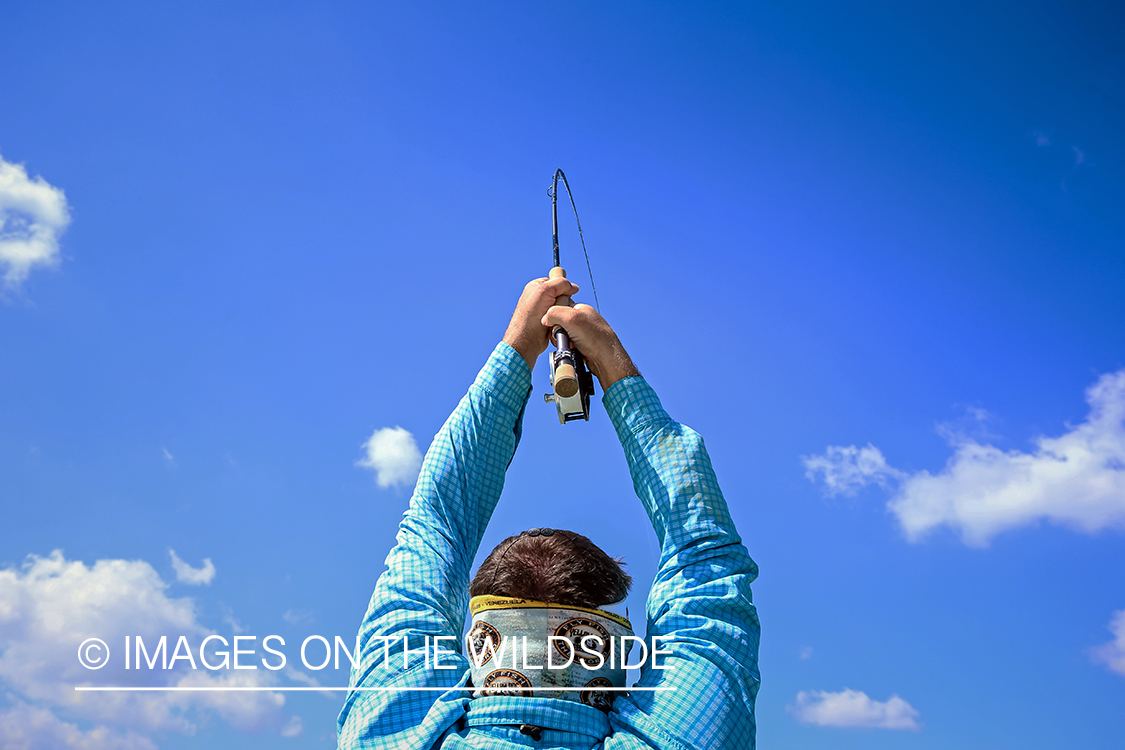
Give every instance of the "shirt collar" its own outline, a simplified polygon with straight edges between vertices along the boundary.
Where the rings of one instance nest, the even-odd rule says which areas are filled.
[[[598,709],[578,703],[550,698],[499,696],[478,697],[469,701],[465,720],[466,726],[520,725],[527,724],[545,729],[578,733],[593,737],[598,741],[602,741],[609,736],[611,731],[608,716]]]

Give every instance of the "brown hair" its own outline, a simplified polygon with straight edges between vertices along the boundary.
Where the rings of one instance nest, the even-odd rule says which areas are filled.
[[[546,528],[529,530],[506,539],[496,546],[480,566],[470,585],[470,597],[489,594],[522,598],[566,605],[595,608],[624,599],[632,585],[632,578],[625,572],[621,558],[613,559],[585,536],[573,532]]]

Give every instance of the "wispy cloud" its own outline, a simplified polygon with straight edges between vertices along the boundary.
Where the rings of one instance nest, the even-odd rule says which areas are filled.
[[[303,723],[300,716],[294,715],[289,718],[287,723],[279,730],[282,737],[291,738],[300,735],[303,730]]]
[[[175,467],[176,464],[174,456],[170,452],[165,446],[161,446],[162,454],[168,466]]]
[[[49,184],[41,177],[30,178],[23,164],[11,164],[0,157],[0,268],[3,272],[3,287],[8,290],[17,290],[36,266],[48,267],[57,265],[59,258],[59,238],[71,221],[66,199],[63,191]]]
[[[321,687],[321,683],[315,678],[300,670],[287,666],[283,672],[291,681],[301,683],[310,687]],[[330,690],[316,691],[321,695],[328,698],[334,702],[338,700],[338,694]]]
[[[18,699],[12,707],[0,713],[0,747],[31,750],[42,748],[51,748],[79,750],[157,750],[157,746],[152,740],[133,731],[119,733],[101,724],[85,732],[74,724],[62,721],[47,709],[32,706]]]
[[[874,701],[863,692],[848,689],[838,692],[816,691],[802,691],[797,694],[795,702],[785,709],[794,715],[799,722],[824,727],[847,728],[877,728],[899,730],[920,731],[921,727],[917,720],[920,713],[898,695],[892,695],[886,702]]]
[[[885,487],[889,480],[902,479],[905,475],[889,466],[880,450],[870,443],[861,449],[854,446],[828,446],[824,455],[805,456],[801,458],[806,470],[806,477],[813,482],[820,480],[823,484],[825,493],[830,496],[842,495],[853,495],[861,488],[873,483]]]
[[[1114,613],[1108,628],[1114,636],[1113,640],[1093,650],[1094,661],[1104,664],[1113,671],[1125,676],[1125,610],[1121,610]]]
[[[230,627],[234,634],[241,634],[247,632],[248,628],[243,625],[235,616],[232,609],[226,605],[221,605],[220,609],[222,613],[222,622]]]
[[[366,455],[356,465],[375,471],[377,486],[384,488],[394,486],[410,486],[416,481],[422,462],[422,455],[412,434],[404,428],[397,427],[377,429],[363,445]]]
[[[288,609],[282,615],[282,619],[291,625],[295,625],[312,623],[314,618],[310,611],[299,609]]]
[[[216,569],[210,558],[205,558],[201,568],[194,568],[179,558],[173,550],[168,549],[177,581],[194,586],[209,585],[216,574]]]
[[[956,530],[967,545],[984,546],[998,533],[1044,520],[1089,533],[1125,525],[1125,370],[1103,376],[1085,392],[1090,409],[1086,420],[1057,437],[1039,437],[1032,452],[1002,449],[951,430],[942,431],[954,452],[937,475],[924,470],[910,475],[887,466],[879,449],[833,446],[822,456],[805,457],[806,475],[813,481],[821,480],[828,495],[852,492],[866,484],[894,481],[898,487],[888,504],[908,539],[915,542],[941,525]]]

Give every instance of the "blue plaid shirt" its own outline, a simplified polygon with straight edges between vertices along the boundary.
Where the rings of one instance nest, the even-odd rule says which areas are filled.
[[[461,636],[468,605],[471,565],[503,487],[505,473],[520,439],[523,411],[531,390],[531,373],[523,357],[501,342],[430,446],[410,503],[360,629],[360,660],[349,685],[364,688],[413,687],[425,690],[350,691],[337,722],[340,748],[469,750],[504,748],[753,750],[755,743],[754,701],[760,683],[758,668],[759,622],[749,589],[758,572],[734,527],[700,435],[669,418],[651,387],[640,377],[624,378],[613,385],[602,398],[624,449],[636,491],[652,523],[661,547],[659,569],[647,601],[647,635],[663,637],[665,671],[642,667],[636,687],[675,688],[667,691],[618,693],[608,714],[577,702],[547,698],[495,696],[472,699],[465,686],[470,672]],[[438,665],[421,651],[438,636],[444,653]],[[538,739],[520,732],[521,724],[542,728]],[[415,652],[403,666],[403,635]]]

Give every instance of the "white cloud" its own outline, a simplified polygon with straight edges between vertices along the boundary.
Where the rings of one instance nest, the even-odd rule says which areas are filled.
[[[1095,649],[1093,655],[1096,661],[1104,664],[1111,670],[1125,676],[1125,610],[1120,610],[1115,613],[1108,627],[1114,636],[1113,640]]]
[[[294,682],[299,682],[311,687],[321,687],[321,683],[318,680],[304,672],[287,665],[283,672],[287,678]],[[338,702],[339,698],[339,694],[330,690],[317,691],[317,693],[329,699],[334,702]]]
[[[235,616],[232,609],[228,606],[222,604],[221,608],[222,614],[222,622],[230,627],[234,634],[240,634],[244,633],[248,630]]]
[[[3,280],[5,289],[17,289],[36,266],[48,267],[57,265],[59,257],[58,239],[71,220],[64,192],[48,183],[42,177],[30,178],[23,165],[9,163],[0,156],[0,268],[4,273]]]
[[[279,732],[290,720],[280,712],[286,700],[283,694],[253,691],[204,691],[206,692],[172,694],[179,696],[189,696],[192,705],[215,712],[225,721],[237,729],[245,731],[256,731],[266,727]],[[171,683],[178,687],[240,687],[273,686],[279,683],[273,673],[264,674],[262,669],[250,671],[228,671],[211,673],[200,671],[186,671]],[[263,653],[259,647],[256,653]]]
[[[187,686],[277,685],[277,675],[264,671],[194,671],[182,660],[172,669],[124,670],[124,636],[142,636],[151,648],[161,636],[168,636],[170,652],[181,634],[186,637],[198,653],[198,642],[213,632],[199,622],[196,604],[191,598],[169,598],[168,585],[147,561],[99,560],[91,566],[68,560],[57,550],[47,557],[31,555],[21,567],[0,570],[0,683],[26,701],[76,717],[137,731],[194,734],[198,723],[216,715],[238,729],[280,731],[290,719],[283,713],[284,697],[276,692],[227,692],[95,693],[74,691],[76,685]],[[83,668],[77,660],[78,645],[90,637],[102,639],[110,649],[110,663],[94,672]],[[5,720],[29,731],[71,731],[41,718],[41,713],[8,713]],[[116,736],[121,741],[104,747],[148,747],[123,735],[106,734],[107,739]],[[90,740],[74,747],[101,748]],[[60,747],[61,741],[32,747]]]
[[[288,609],[282,615],[282,619],[286,622],[292,625],[307,624],[312,623],[314,619],[311,611],[300,609]]]
[[[812,657],[813,653],[813,648],[810,646],[803,646],[799,651],[799,659],[806,660]]]
[[[281,736],[288,738],[295,737],[301,734],[303,730],[303,724],[300,716],[295,715],[290,717],[289,721],[281,728],[280,732]]]
[[[163,456],[168,465],[174,467],[175,465],[175,458],[165,446],[161,446],[162,450]]]
[[[794,715],[800,723],[826,727],[847,728],[875,728],[920,731],[921,726],[916,720],[920,713],[898,695],[892,695],[886,702],[874,701],[863,692],[845,689],[839,692],[815,691],[802,691],[797,694],[795,703],[787,706],[786,710]]]
[[[216,569],[210,558],[205,558],[201,568],[194,568],[179,558],[173,550],[168,549],[177,581],[194,586],[209,585],[216,574]]]
[[[982,546],[1003,531],[1044,520],[1088,533],[1125,524],[1125,370],[1103,376],[1085,392],[1090,408],[1086,421],[1070,428],[1059,437],[1038,437],[1033,451],[1003,450],[977,439],[948,431],[943,432],[954,452],[937,475],[924,470],[909,475],[886,466],[876,448],[831,447],[826,455],[805,460],[810,480],[823,473],[827,493],[835,494],[890,477],[898,481],[898,488],[888,505],[910,541],[916,541],[942,525],[956,530],[967,545]],[[859,456],[868,449],[872,451],[866,464],[861,466]]]
[[[885,487],[889,479],[901,479],[903,474],[889,466],[880,450],[869,443],[861,449],[854,446],[829,446],[824,455],[808,456],[801,457],[806,470],[806,477],[811,481],[815,482],[819,476],[824,485],[824,490],[829,496],[842,495],[854,495],[858,489],[873,483]]]
[[[49,710],[31,706],[18,700],[13,707],[0,714],[0,746],[8,750],[60,750],[64,748],[76,750],[156,750],[157,746],[148,738],[131,731],[120,733],[101,725],[84,732],[77,725],[60,720]]]
[[[411,433],[402,427],[377,429],[363,445],[367,455],[356,464],[375,472],[378,486],[382,488],[393,486],[410,486],[416,481],[422,462],[422,455]]]

